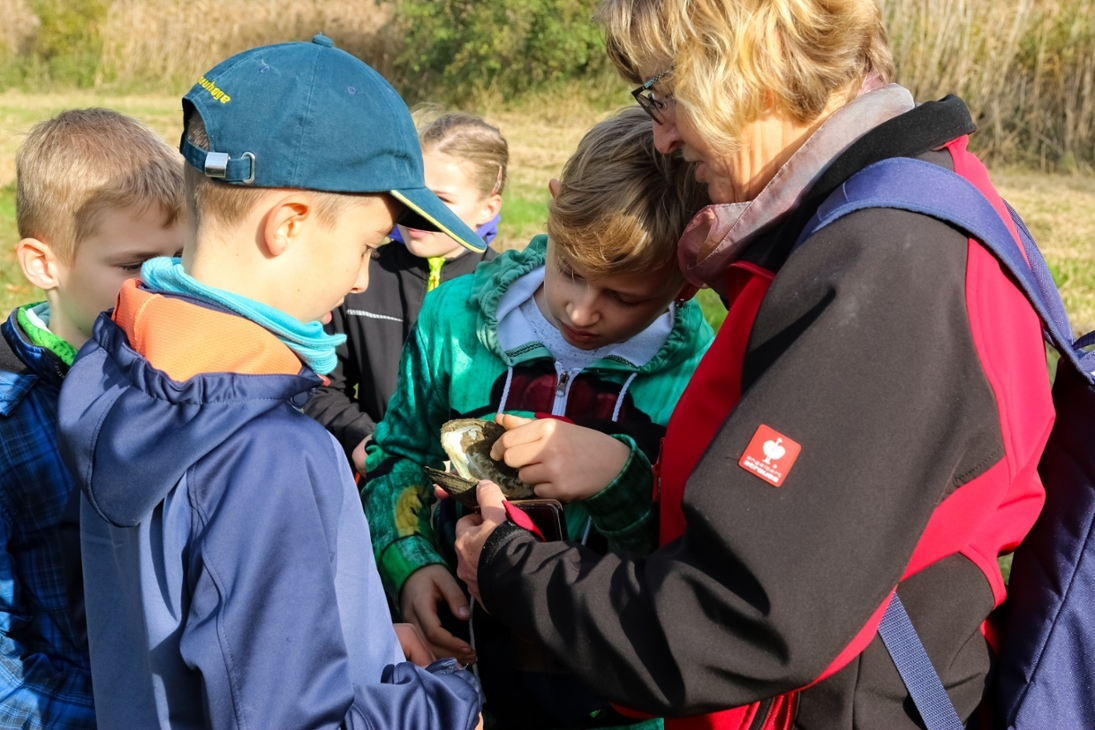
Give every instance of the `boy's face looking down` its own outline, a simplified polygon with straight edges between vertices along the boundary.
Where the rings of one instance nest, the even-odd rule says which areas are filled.
[[[219,225],[215,220],[200,229],[194,247],[188,247],[183,264],[189,274],[205,284],[239,294],[271,306],[303,322],[330,320],[330,311],[339,305],[347,293],[364,291],[368,285],[368,264],[374,250],[386,238],[403,207],[386,194],[353,196],[324,216],[321,212],[320,193],[302,190],[270,189],[236,225]]]
[[[501,207],[501,196],[497,193],[483,197],[474,183],[468,169],[452,156],[441,152],[423,150],[423,157],[425,185],[468,226],[475,229],[492,219]],[[444,233],[423,231],[400,226],[400,233],[409,251],[416,256],[422,258],[438,257],[455,258],[467,250]]]
[[[568,343],[580,349],[591,350],[628,340],[649,327],[667,308],[681,288],[677,277],[661,275],[656,272],[594,276],[568,257],[550,238],[547,247],[544,284],[536,292],[535,299],[541,311],[551,324],[557,328]]]
[[[360,203],[348,206],[331,225],[319,220],[310,238],[313,248],[296,279],[293,292],[300,298],[294,303],[295,310],[284,309],[303,322],[318,320],[326,323],[330,321],[331,311],[341,304],[347,293],[365,291],[368,285],[369,262],[378,246],[385,240],[401,210],[401,206],[387,195],[365,196]]]
[[[127,279],[139,276],[141,265],[150,258],[180,255],[184,237],[183,223],[177,220],[166,226],[164,212],[154,205],[148,209],[126,208],[108,208],[101,213],[95,230],[77,243],[72,262],[63,262],[45,241],[24,238],[18,245],[18,256],[25,275],[30,282],[45,290],[50,304],[50,330],[57,336],[78,348],[91,337],[94,322],[101,312],[114,307],[120,287]]]

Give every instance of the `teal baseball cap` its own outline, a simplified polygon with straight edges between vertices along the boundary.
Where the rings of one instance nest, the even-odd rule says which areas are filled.
[[[322,33],[308,42],[294,42],[255,48],[233,56],[206,73],[183,98],[184,121],[195,112],[201,115],[208,135],[210,150],[202,149],[183,136],[179,148],[188,164],[210,177],[233,185],[311,190],[338,193],[388,193],[407,207],[399,223],[415,229],[443,232],[468,249],[481,252],[487,244],[425,186],[420,144],[409,111],[400,96],[384,78],[363,62],[338,48]]]

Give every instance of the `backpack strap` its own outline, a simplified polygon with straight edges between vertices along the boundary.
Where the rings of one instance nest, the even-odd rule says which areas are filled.
[[[932,664],[898,596],[894,593],[879,625],[878,632],[928,730],[963,730],[963,725]]]
[[[1087,353],[1082,348],[1095,342],[1095,332],[1074,342],[1072,327],[1047,265],[1024,223],[1009,205],[1008,209],[1018,234],[1018,242],[991,202],[971,183],[948,169],[915,158],[897,157],[874,163],[852,176],[823,203],[795,242],[795,249],[822,228],[851,213],[868,208],[900,209],[927,215],[958,228],[987,248],[1011,275],[1041,319],[1045,339],[1061,353],[1061,361],[1068,363],[1090,383],[1095,383],[1095,352]],[[958,730],[963,726],[897,594],[893,594],[878,628],[880,635],[928,730]]]
[[[995,208],[973,184],[943,167],[917,159],[898,157],[874,163],[848,179],[820,208],[804,229],[795,245],[796,248],[820,229],[850,213],[867,208],[888,208],[905,210],[930,216],[961,229],[988,249],[1009,272],[1042,320],[1045,338],[1090,383],[1095,383],[1095,354],[1082,351],[1085,340],[1074,341],[1072,328],[1049,269],[1025,225],[1012,208],[1008,208],[1021,242],[1016,241]]]

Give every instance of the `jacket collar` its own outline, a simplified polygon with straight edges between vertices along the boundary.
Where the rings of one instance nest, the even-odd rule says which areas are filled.
[[[834,113],[795,153],[755,199],[743,203],[710,205],[699,213],[684,232],[679,247],[680,268],[694,285],[712,287],[723,297],[727,297],[724,272],[760,234],[776,225],[799,204],[831,162],[871,129],[914,108],[913,98],[907,90],[894,84],[879,89],[868,90]]]
[[[31,344],[17,322],[17,309],[13,311],[0,327],[3,338],[0,342],[0,416],[6,416],[10,414],[30,389],[38,382],[59,389],[68,368],[59,358],[47,349]]]

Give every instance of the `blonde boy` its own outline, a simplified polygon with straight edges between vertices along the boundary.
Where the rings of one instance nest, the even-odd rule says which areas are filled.
[[[410,114],[394,90],[372,69],[317,35],[311,43],[289,43],[244,51],[207,72],[184,98],[183,152],[191,223],[183,258],[147,261],[139,281],[124,285],[111,320],[102,320],[62,394],[59,422],[64,452],[82,490],[81,539],[95,700],[102,728],[473,728],[479,715],[478,683],[451,660],[431,663],[424,652],[414,657],[428,668],[407,662],[389,617],[369,547],[369,533],[349,469],[335,440],[299,409],[334,361],[335,338],[324,334],[321,322],[348,292],[366,288],[368,260],[406,207],[421,217],[414,225],[444,228],[473,248],[479,240],[424,187],[420,152]]]
[[[112,307],[123,281],[137,274],[145,259],[178,253],[182,244],[182,161],[162,140],[135,120],[107,109],[68,110],[34,127],[17,154],[17,220],[21,238],[15,250],[26,280],[45,291],[46,301],[18,307],[0,327],[0,542],[0,693],[5,699],[0,728],[95,728],[85,625],[80,605],[82,589],[78,552],[64,525],[73,482],[59,455],[56,434],[58,393],[78,348],[89,338],[99,313]]]
[[[463,417],[491,418],[503,413],[513,454],[535,462],[521,471],[521,479],[536,486],[537,496],[562,500],[570,537],[592,547],[649,550],[657,543],[650,494],[628,491],[632,472],[650,469],[671,411],[713,335],[676,264],[676,242],[688,221],[707,201],[685,161],[656,152],[648,116],[630,109],[598,124],[585,135],[558,179],[550,182],[549,235],[535,237],[523,251],[510,251],[429,293],[403,354],[399,385],[368,449],[368,480],[362,490],[382,577],[406,619],[422,628],[435,651],[471,661],[478,657],[488,704],[500,728],[576,727],[622,719],[570,675],[523,674],[506,659],[514,650],[506,641],[481,643],[477,650],[461,637],[462,621],[441,624],[446,613],[467,622],[470,606],[444,558],[451,546],[452,500],[440,505],[438,526],[430,516],[435,494],[421,467],[440,467],[444,457],[437,434],[446,420]],[[601,490],[616,474],[602,474],[605,455],[615,453],[627,462],[627,476]],[[577,459],[589,466],[580,480],[559,481],[556,468]],[[526,424],[520,416],[551,415]],[[479,613],[476,630],[489,631]]]

